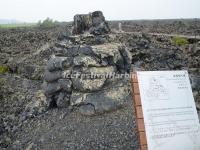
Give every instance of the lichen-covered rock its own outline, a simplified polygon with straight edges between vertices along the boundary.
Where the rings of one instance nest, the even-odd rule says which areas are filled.
[[[74,89],[82,92],[89,92],[96,91],[100,90],[103,86],[106,80],[106,78],[94,79],[89,79],[77,78],[73,78],[72,81]]]
[[[93,75],[95,78],[95,74],[96,75],[98,79],[98,75],[100,75],[100,77],[106,77],[106,75],[113,74],[117,71],[116,67],[114,66],[104,66],[106,67],[102,66],[103,67],[94,67],[84,68],[86,69],[82,72]]]
[[[74,65],[77,66],[83,66],[88,67],[91,66],[89,67],[94,66],[98,66],[96,67],[101,66],[99,61],[93,57],[85,55],[81,55],[74,58]]]
[[[131,60],[130,59],[130,55],[127,51],[127,50],[120,48],[120,44],[114,43],[110,43],[108,44],[98,45],[92,46],[93,50],[95,54],[100,56],[102,60],[106,62],[109,65],[116,65],[118,71],[122,72],[123,74],[124,70],[126,73],[128,69],[130,69]],[[126,58],[129,58],[127,61]]]
[[[95,54],[101,57],[101,59],[111,57],[113,57],[115,64],[116,62],[120,56],[121,56],[119,51],[118,48],[120,45],[121,44],[115,43],[107,43],[109,44],[105,44],[92,46],[92,49]]]
[[[77,35],[73,36],[71,36],[72,40],[71,41],[72,43],[76,44],[85,45],[83,44],[90,45],[98,45],[107,43],[111,40],[110,39],[109,35],[96,35],[88,34],[84,33],[86,34],[82,34],[78,36]]]

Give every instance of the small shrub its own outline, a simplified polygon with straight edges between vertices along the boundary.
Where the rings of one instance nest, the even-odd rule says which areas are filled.
[[[54,27],[59,23],[56,21],[51,20],[53,19],[47,18],[45,20],[41,21],[39,21],[37,25],[40,27],[43,27],[45,28],[48,27],[46,28],[50,27]]]
[[[9,68],[5,65],[0,65],[0,73],[4,73],[9,71]]]
[[[183,46],[189,44],[189,42],[186,38],[180,37],[173,37],[172,40],[173,43],[179,46]]]

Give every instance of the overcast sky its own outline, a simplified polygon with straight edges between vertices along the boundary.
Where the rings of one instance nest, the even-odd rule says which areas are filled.
[[[91,12],[97,10],[102,10],[107,20],[124,20],[147,19],[158,19],[181,18],[200,18],[200,0],[0,0],[0,19],[15,19],[27,22],[37,22],[38,20],[42,20],[48,17],[52,18],[59,21],[69,21],[73,20],[73,16],[76,14]]]

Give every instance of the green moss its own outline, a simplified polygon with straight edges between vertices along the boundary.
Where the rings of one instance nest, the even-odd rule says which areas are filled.
[[[173,37],[171,40],[173,41],[171,42],[179,46],[183,46],[189,44],[189,42],[186,38],[180,37]]]
[[[0,73],[4,73],[9,71],[9,68],[5,65],[0,65]]]

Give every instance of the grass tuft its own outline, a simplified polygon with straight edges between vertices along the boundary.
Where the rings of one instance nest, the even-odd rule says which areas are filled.
[[[171,42],[179,46],[183,46],[189,44],[189,42],[186,38],[180,37],[173,37],[171,40],[173,41]]]
[[[5,73],[9,71],[9,70],[8,66],[4,65],[0,65],[0,73]]]

